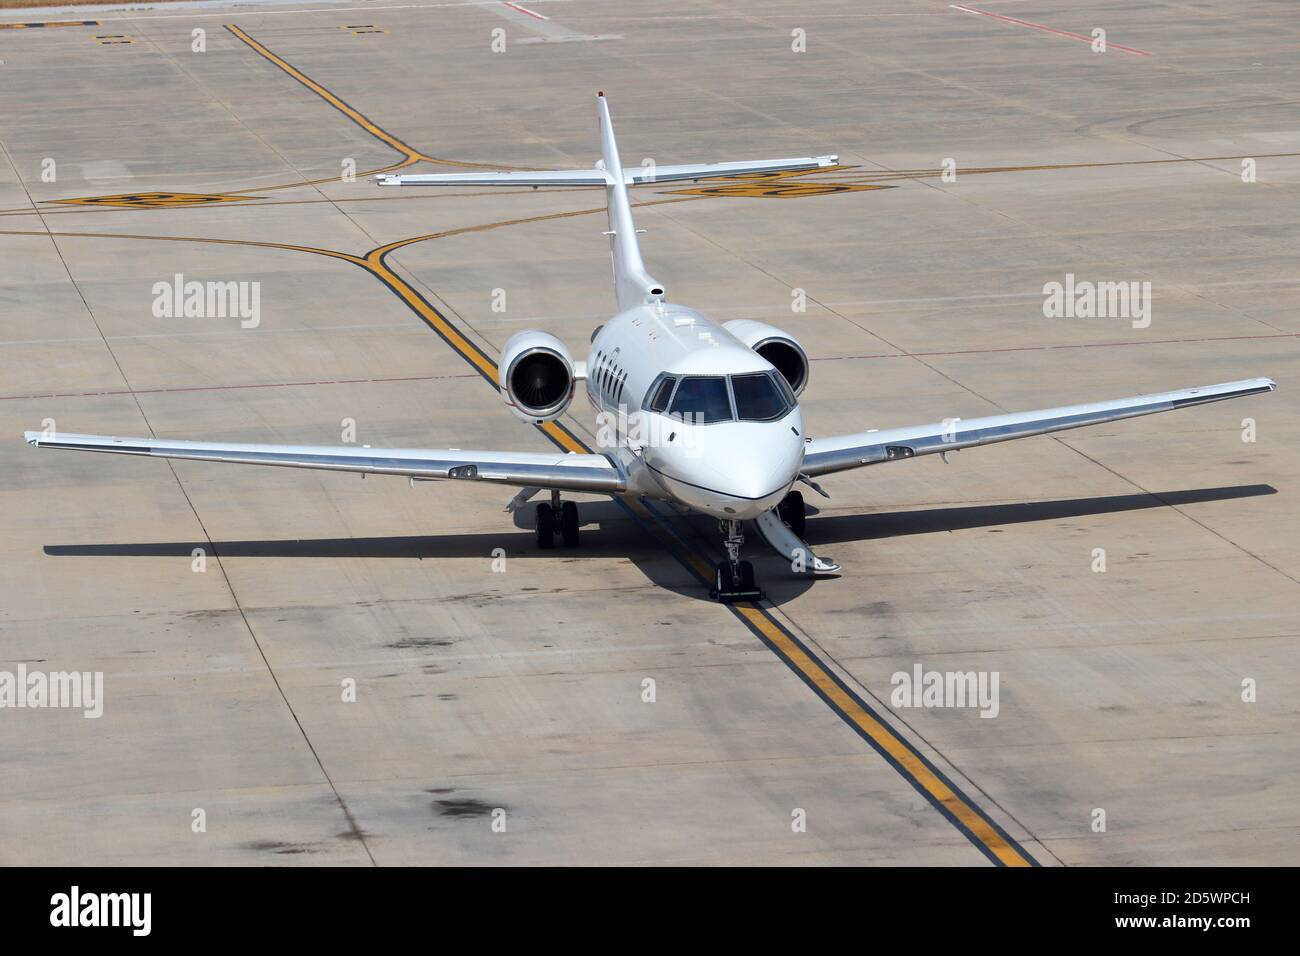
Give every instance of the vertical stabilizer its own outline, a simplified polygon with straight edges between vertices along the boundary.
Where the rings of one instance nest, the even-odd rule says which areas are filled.
[[[606,187],[610,242],[616,293],[619,309],[625,310],[664,298],[664,287],[646,272],[641,255],[631,211],[625,176],[604,94],[597,93],[597,103],[604,168],[608,178]]]

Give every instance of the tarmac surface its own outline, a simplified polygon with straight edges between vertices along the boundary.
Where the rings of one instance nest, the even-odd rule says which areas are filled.
[[[1299,487],[1300,28],[1284,4],[837,2],[530,2],[201,7],[74,15],[89,24],[0,29],[0,257],[0,670],[103,672],[102,717],[73,708],[0,708],[0,864],[1300,864]],[[582,547],[536,552],[528,514],[507,516],[502,488],[33,450],[23,429],[250,442],[341,443],[405,446],[548,450],[566,433],[516,423],[484,378],[507,336],[525,327],[553,330],[578,354],[613,307],[601,190],[393,190],[367,181],[374,171],[588,167],[598,155],[593,93],[608,94],[625,161],[671,163],[838,153],[842,168],[812,175],[637,187],[643,252],[671,298],[721,319],[758,318],[794,332],[814,360],[804,411],[812,434],[850,432],[1272,376],[1274,394],[827,478],[806,536],[845,568],[838,580],[803,582],[749,538],[767,602],[730,609],[710,602],[700,572],[719,558],[716,528],[654,507],[584,498]],[[1151,319],[1045,317],[1044,285],[1076,280],[1151,283]],[[916,668],[999,675],[999,709],[898,707],[890,678]],[[260,283],[257,326],[233,317],[156,317],[154,284],[185,280]],[[577,443],[593,444],[589,410],[576,404],[562,423]],[[40,23],[34,11],[5,11],[3,23]]]

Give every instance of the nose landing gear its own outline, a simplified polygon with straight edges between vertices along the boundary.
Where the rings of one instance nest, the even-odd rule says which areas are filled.
[[[740,559],[740,548],[744,541],[742,522],[732,519],[719,521],[723,535],[728,559],[718,564],[715,573],[715,586],[710,591],[710,597],[722,603],[729,603],[761,600],[763,595],[755,583],[752,563]]]
[[[559,532],[564,547],[577,547],[579,543],[579,534],[580,522],[576,503],[571,501],[562,501],[558,491],[553,491],[551,503],[538,504],[536,508],[536,523],[537,545],[539,549],[550,549],[554,547],[556,533]]]

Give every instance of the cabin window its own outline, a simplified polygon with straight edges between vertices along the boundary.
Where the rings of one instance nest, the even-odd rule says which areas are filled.
[[[670,405],[669,414],[678,415],[705,424],[732,420],[733,416],[726,379],[722,376],[690,376],[682,379]]]
[[[742,421],[770,421],[783,417],[791,406],[769,372],[759,372],[750,374],[732,375],[731,380],[738,419]]]

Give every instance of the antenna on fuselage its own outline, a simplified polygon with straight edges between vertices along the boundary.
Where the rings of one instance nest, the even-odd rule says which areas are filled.
[[[625,310],[662,300],[664,295],[663,285],[647,273],[641,255],[624,172],[604,92],[597,92],[597,105],[602,151],[602,162],[606,177],[607,209],[615,288],[619,309]]]

